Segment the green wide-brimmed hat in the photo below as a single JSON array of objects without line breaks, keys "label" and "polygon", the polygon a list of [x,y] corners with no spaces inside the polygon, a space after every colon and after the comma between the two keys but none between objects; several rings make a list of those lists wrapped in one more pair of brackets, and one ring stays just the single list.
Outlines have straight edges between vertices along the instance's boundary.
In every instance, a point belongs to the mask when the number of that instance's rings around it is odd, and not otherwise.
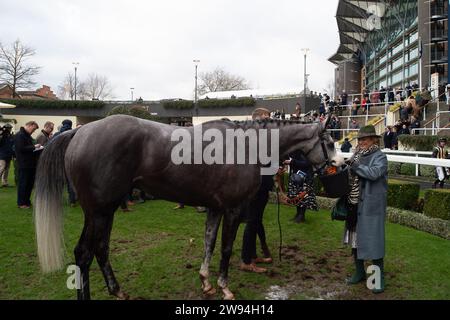
[{"label": "green wide-brimmed hat", "polygon": [[374,137],[381,138],[381,136],[376,134],[376,131],[374,126],[372,125],[367,125],[369,126],[362,127],[359,132],[357,137],[358,139],[368,137]]}]

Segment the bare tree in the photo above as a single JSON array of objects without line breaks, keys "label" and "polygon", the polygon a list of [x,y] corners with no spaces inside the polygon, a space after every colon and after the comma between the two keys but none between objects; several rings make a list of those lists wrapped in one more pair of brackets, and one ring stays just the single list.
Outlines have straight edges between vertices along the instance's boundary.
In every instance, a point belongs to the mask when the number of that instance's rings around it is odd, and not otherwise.
[{"label": "bare tree", "polygon": [[250,86],[244,78],[239,76],[233,75],[227,72],[221,68],[217,67],[214,71],[200,74],[199,78],[201,82],[198,88],[199,95],[205,94],[209,92],[225,91],[238,90],[242,90],[249,89]]},{"label": "bare tree", "polygon": [[88,75],[87,81],[81,82],[77,89],[77,93],[83,101],[87,99],[92,100],[100,100],[109,99],[113,98],[112,87],[108,79],[104,76],[92,73]]},{"label": "bare tree", "polygon": [[58,94],[59,98],[64,100],[68,99],[73,100],[75,95],[75,80],[74,73],[70,72],[69,72],[64,79],[62,84],[58,87]]},{"label": "bare tree", "polygon": [[35,55],[35,50],[30,47],[23,45],[18,39],[8,47],[0,43],[0,80],[12,87],[13,93],[13,98],[17,97],[17,88],[29,88],[36,84],[35,83],[32,78],[39,73],[40,67],[33,65],[26,64],[27,60],[31,57]]}]

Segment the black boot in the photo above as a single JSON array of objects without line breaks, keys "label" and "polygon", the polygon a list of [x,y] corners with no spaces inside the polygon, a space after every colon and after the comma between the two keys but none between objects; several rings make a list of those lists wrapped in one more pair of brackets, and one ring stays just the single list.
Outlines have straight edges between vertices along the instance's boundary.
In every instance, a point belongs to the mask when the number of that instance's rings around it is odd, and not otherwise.
[{"label": "black boot", "polygon": [[364,267],[364,260],[358,259],[357,258],[357,253],[356,249],[352,249],[352,252],[354,257],[355,271],[352,275],[351,277],[346,280],[347,284],[352,285],[359,283],[365,280],[366,279],[366,275]]},{"label": "black boot", "polygon": [[304,223],[305,221],[305,213],[306,209],[302,207],[297,207],[297,213],[294,219],[294,222],[297,223]]}]

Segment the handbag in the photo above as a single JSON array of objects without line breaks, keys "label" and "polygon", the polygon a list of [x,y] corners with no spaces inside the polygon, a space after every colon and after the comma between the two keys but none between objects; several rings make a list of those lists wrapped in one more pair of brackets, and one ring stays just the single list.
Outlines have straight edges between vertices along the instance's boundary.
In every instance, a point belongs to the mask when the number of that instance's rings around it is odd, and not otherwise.
[{"label": "handbag", "polygon": [[331,215],[331,219],[333,220],[344,221],[346,220],[350,210],[349,209],[347,203],[347,196],[343,196],[339,198],[339,199],[336,203],[332,209]]}]

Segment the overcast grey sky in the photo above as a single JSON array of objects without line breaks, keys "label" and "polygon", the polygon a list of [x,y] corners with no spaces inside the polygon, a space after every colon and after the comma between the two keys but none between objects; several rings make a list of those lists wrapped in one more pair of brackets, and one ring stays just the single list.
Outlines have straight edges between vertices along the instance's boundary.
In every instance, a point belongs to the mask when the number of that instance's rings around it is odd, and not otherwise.
[{"label": "overcast grey sky", "polygon": [[301,49],[305,47],[312,49],[309,58],[310,88],[315,91],[322,91],[333,77],[334,66],[326,60],[337,50],[338,38],[335,16],[338,0],[248,0],[244,1],[230,0],[150,0],[107,1],[103,0],[47,0],[35,1],[16,0],[2,2],[0,8],[0,42],[9,43],[18,38],[24,43],[35,48],[37,52],[33,61],[43,68],[36,80],[40,84],[49,84],[55,92],[65,75],[73,69],[72,62],[79,62],[78,76],[81,80],[91,72],[107,76],[113,85],[116,99],[130,99],[130,87],[135,87],[135,97],[141,96],[145,99],[176,98],[192,98],[194,89],[194,70],[193,59],[200,59],[199,72],[210,71],[217,66],[247,79],[254,88],[281,90],[303,87],[303,60]]}]

